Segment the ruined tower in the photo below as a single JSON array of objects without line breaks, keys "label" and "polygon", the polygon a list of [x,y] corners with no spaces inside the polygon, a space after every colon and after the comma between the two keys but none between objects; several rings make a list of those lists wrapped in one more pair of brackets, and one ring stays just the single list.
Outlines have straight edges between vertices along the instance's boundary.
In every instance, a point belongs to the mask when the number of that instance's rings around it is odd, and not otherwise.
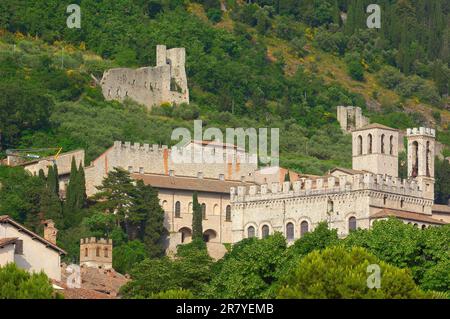
[{"label": "ruined tower", "polygon": [[430,199],[434,199],[434,168],[435,146],[435,129],[420,127],[420,128],[407,129],[408,153],[408,177],[417,180],[419,187],[423,192],[425,198]]},{"label": "ruined tower", "polygon": [[93,268],[110,269],[112,268],[112,249],[113,247],[111,239],[99,239],[93,237],[81,239],[80,246],[80,266],[85,266]]},{"label": "ruined tower", "polygon": [[159,105],[163,103],[173,103],[178,104],[185,103],[189,103],[189,92],[185,67],[186,53],[184,48],[178,48],[168,49],[163,45],[158,45],[156,51],[156,61],[157,65],[154,67],[145,67],[137,69],[123,68],[112,69],[105,71],[101,83],[103,94],[106,100],[115,100],[122,101],[129,98],[150,108],[155,105]]},{"label": "ruined tower", "polygon": [[353,169],[370,172],[375,174],[388,175],[394,177],[398,177],[398,131],[380,124],[371,124],[352,131],[352,165]]}]

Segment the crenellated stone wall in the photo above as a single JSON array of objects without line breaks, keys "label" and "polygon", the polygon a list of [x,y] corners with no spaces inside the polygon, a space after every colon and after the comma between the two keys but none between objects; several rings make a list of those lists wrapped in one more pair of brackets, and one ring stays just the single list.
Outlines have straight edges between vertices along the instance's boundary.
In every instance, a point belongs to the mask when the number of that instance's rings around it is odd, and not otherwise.
[{"label": "crenellated stone wall", "polygon": [[[257,161],[255,156],[242,152],[230,151],[221,153],[210,147],[202,147],[194,150],[194,147],[182,148],[154,145],[116,141],[113,146],[91,163],[91,165],[85,168],[87,192],[88,196],[93,195],[97,191],[95,186],[101,185],[103,178],[115,167],[119,167],[133,173],[171,175],[210,178],[228,180],[247,180],[251,174],[257,169]],[[172,153],[184,155],[189,160],[179,162]],[[194,157],[196,152],[202,153],[202,160],[197,162]],[[208,158],[216,160],[209,162],[207,160]],[[220,162],[216,154],[220,154]]]}]

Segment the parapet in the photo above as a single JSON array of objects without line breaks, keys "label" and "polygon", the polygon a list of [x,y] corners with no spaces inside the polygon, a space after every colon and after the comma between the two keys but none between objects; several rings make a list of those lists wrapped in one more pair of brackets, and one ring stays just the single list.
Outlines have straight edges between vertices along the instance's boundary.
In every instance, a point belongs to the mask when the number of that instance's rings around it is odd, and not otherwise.
[{"label": "parapet", "polygon": [[80,244],[82,245],[87,244],[99,244],[112,245],[112,239],[107,239],[101,238],[97,239],[96,237],[91,237],[89,238],[83,238],[80,240]]},{"label": "parapet", "polygon": [[407,131],[407,136],[426,136],[435,138],[436,137],[436,133],[435,129],[429,128],[422,127],[418,128],[408,128]]},{"label": "parapet", "polygon": [[207,163],[229,163],[252,164],[257,164],[258,162],[256,154],[251,154],[235,151],[237,150],[226,150],[222,152],[218,152],[222,149],[217,149],[206,147],[202,147],[198,149],[186,147],[180,147],[174,146],[170,148],[166,145],[153,144],[153,145],[127,142],[115,141],[113,147],[116,150],[120,152],[135,152],[154,153],[152,154],[161,153],[161,154],[166,150],[168,150],[175,155],[182,159],[187,159],[186,163],[190,163],[194,162],[196,152],[201,155],[202,162]]},{"label": "parapet", "polygon": [[338,177],[330,176],[312,179],[302,178],[298,181],[292,183],[288,182],[258,185],[254,185],[247,187],[243,186],[233,187],[230,190],[230,201],[236,202],[277,199],[281,198],[298,197],[317,195],[335,194],[361,190],[372,190],[383,191],[402,195],[421,196],[421,191],[418,184],[415,180],[410,180],[402,179],[386,175],[366,173],[367,174],[343,175]]}]

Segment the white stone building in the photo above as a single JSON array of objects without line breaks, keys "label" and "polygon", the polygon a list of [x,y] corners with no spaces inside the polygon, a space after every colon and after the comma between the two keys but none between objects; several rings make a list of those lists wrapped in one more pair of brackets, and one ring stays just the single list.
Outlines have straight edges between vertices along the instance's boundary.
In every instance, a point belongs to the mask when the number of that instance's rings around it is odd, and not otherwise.
[{"label": "white stone building", "polygon": [[23,226],[12,219],[8,216],[0,216],[0,267],[10,263],[14,263],[20,268],[32,272],[39,272],[43,271],[49,278],[57,281],[61,281],[61,256],[67,253],[56,245],[56,229],[53,228],[53,224],[50,220],[46,224],[44,232],[48,238],[43,238]]},{"label": "white stone building", "polygon": [[374,220],[395,216],[405,222],[410,223],[422,228],[432,225],[441,225],[447,223],[441,219],[433,218],[434,184],[434,160],[435,130],[426,128],[414,129],[407,129],[408,151],[408,178],[404,180],[398,178],[398,134],[397,130],[378,124],[371,124],[353,131],[353,169],[334,169],[324,176],[303,178],[294,182],[273,183],[246,187],[242,186],[231,189],[232,223],[232,241],[237,242],[248,237],[264,237],[276,231],[282,232],[290,242],[299,238],[306,232],[313,230],[320,221],[327,221],[331,228],[336,228],[340,236],[345,236],[352,230],[358,228],[370,228]]}]

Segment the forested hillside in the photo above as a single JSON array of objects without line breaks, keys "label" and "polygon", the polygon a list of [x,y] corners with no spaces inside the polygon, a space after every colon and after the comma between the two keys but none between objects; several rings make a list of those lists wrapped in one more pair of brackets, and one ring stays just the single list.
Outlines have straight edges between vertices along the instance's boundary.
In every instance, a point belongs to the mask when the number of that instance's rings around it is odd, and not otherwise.
[{"label": "forested hillside", "polygon": [[[0,64],[2,100],[0,106],[0,113],[4,119],[13,105],[15,116],[1,122],[1,148],[62,146],[66,150],[86,148],[88,161],[92,160],[116,140],[171,144],[170,133],[174,127],[185,126],[192,129],[192,119],[203,118],[205,126],[228,127],[280,127],[281,165],[306,173],[320,174],[334,166],[350,166],[350,138],[340,133],[335,114],[337,105],[354,105],[362,107],[372,120],[402,129],[419,125],[432,125],[438,129],[438,140],[450,146],[448,99],[449,75],[448,21],[449,6],[447,1],[378,1],[382,7],[382,26],[380,30],[367,30],[365,8],[369,1],[354,0],[262,1],[222,1],[216,0],[194,1],[137,0],[101,1],[88,0],[78,1],[82,11],[81,29],[69,29],[66,25],[68,1],[51,0],[35,1],[7,0],[0,4],[0,26],[2,30]],[[185,47],[187,51],[187,68],[192,104],[175,107],[167,105],[154,109],[150,114],[131,102],[124,104],[104,101],[99,88],[93,85],[91,74],[99,78],[105,69],[115,66],[135,67],[155,64],[155,45],[161,43],[174,47]]]}]

